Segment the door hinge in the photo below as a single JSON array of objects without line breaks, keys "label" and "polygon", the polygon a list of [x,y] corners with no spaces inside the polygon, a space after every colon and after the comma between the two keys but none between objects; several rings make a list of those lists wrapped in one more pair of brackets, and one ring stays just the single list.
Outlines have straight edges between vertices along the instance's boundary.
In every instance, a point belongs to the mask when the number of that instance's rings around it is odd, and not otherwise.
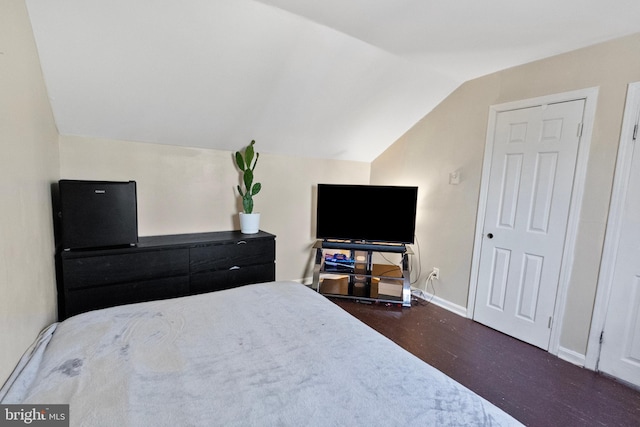
[{"label": "door hinge", "polygon": [[601,333],[599,339],[599,344],[602,344],[603,342],[604,331],[601,331]]},{"label": "door hinge", "polygon": [[552,326],[552,317],[550,316],[548,320],[548,328],[550,329]]},{"label": "door hinge", "polygon": [[638,130],[639,125],[637,124],[635,124],[633,132],[633,136],[632,138],[634,141],[637,140]]},{"label": "door hinge", "polygon": [[578,126],[577,132],[577,136],[579,139],[582,135],[583,127],[583,123],[579,123]]}]

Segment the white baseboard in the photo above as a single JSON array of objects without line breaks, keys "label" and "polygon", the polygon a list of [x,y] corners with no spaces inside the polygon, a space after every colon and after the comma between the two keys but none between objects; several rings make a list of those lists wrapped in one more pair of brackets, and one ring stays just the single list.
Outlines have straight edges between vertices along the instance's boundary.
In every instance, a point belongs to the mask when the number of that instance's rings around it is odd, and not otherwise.
[{"label": "white baseboard", "polygon": [[450,302],[439,297],[435,295],[419,290],[423,296],[418,296],[418,297],[454,313],[463,317],[467,318],[467,308]]},{"label": "white baseboard", "polygon": [[577,352],[563,347],[559,347],[557,357],[568,362],[581,367],[585,367],[586,356]]}]

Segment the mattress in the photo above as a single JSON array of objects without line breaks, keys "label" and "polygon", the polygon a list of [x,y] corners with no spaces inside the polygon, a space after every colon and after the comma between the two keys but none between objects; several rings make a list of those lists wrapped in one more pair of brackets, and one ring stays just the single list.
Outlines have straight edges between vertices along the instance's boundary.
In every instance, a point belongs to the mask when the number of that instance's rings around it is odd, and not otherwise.
[{"label": "mattress", "polygon": [[342,426],[507,426],[520,425],[514,418],[436,369],[414,356],[315,292],[296,282],[270,282],[199,295],[114,307],[81,314],[46,328],[27,352],[0,392],[0,402],[4,404],[69,404],[71,426]]}]

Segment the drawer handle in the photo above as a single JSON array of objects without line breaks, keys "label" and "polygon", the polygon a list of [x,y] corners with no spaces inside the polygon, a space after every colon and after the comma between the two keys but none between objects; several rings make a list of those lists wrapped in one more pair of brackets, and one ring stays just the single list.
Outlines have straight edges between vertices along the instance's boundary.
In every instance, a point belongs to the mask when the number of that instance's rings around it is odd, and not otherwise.
[{"label": "drawer handle", "polygon": [[236,243],[237,245],[246,244],[247,242],[243,240],[242,240],[240,241],[239,241]]},{"label": "drawer handle", "polygon": [[238,270],[241,268],[238,266],[232,266],[234,267],[230,267],[229,270],[230,271],[234,270]]}]

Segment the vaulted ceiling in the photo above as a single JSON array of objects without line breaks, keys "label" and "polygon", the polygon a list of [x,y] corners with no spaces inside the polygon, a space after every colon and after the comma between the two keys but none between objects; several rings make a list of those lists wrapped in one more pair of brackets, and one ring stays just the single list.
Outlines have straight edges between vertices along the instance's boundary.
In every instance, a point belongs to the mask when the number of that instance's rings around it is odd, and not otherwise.
[{"label": "vaulted ceiling", "polygon": [[640,31],[640,0],[177,0],[26,0],[56,123],[61,134],[230,150],[236,150],[255,138],[260,152],[299,156],[371,161],[463,82],[491,72]]}]

